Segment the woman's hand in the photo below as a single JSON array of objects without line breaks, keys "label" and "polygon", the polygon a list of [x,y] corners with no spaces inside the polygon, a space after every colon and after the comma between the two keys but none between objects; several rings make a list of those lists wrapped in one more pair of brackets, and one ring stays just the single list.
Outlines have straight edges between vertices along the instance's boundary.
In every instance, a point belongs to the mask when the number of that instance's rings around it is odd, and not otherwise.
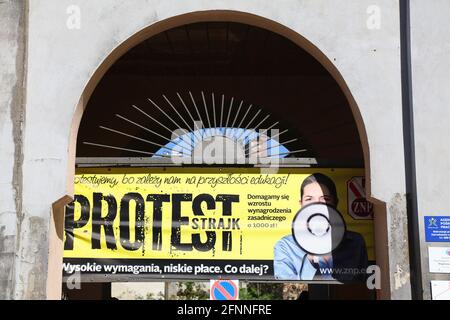
[{"label": "woman's hand", "polygon": [[331,254],[323,255],[319,256],[315,255],[307,254],[307,257],[310,262],[314,265],[315,264],[319,264],[319,260],[321,260],[328,264],[329,266],[330,262],[331,264],[332,258]]}]

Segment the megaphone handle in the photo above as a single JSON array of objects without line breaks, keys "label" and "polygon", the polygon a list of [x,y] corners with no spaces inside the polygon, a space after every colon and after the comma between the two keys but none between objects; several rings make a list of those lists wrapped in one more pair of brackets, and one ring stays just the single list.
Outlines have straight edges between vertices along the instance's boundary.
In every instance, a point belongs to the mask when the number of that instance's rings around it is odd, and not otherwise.
[{"label": "megaphone handle", "polygon": [[302,259],[301,267],[299,273],[299,279],[302,280],[302,273],[305,261],[308,255],[308,254],[305,253]]}]

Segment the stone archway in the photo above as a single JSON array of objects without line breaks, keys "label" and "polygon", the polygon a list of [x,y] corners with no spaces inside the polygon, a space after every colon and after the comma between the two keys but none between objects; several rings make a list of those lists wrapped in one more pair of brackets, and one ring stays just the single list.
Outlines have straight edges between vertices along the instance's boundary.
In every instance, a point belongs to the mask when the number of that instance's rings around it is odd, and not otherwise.
[{"label": "stone archway", "polygon": [[[155,23],[132,35],[113,50],[101,63],[90,78],[84,89],[73,116],[72,126],[70,132],[67,185],[66,189],[67,195],[53,204],[54,221],[52,225],[50,239],[51,253],[49,257],[49,269],[59,270],[62,259],[62,209],[73,194],[73,184],[75,153],[78,127],[90,96],[98,83],[107,70],[113,65],[115,61],[132,47],[151,36],[171,28],[193,22],[210,21],[228,21],[245,23],[267,29],[277,33],[289,39],[304,49],[320,62],[334,78],[347,98],[355,119],[358,129],[364,153],[366,176],[366,191],[371,195],[371,178],[369,145],[363,118],[352,93],[338,69],[333,63],[331,57],[327,57],[319,48],[295,31],[275,21],[252,14],[235,11],[219,10],[215,11],[199,11],[175,16]],[[59,288],[61,280],[59,272],[49,272],[47,286],[48,298],[58,298],[59,290],[49,288]],[[383,203],[371,197],[371,200],[376,202],[376,214],[380,216],[387,215]],[[389,294],[389,277],[385,276],[383,290],[388,290],[382,293],[386,298]],[[386,264],[384,251],[377,252],[377,256],[382,260],[378,262],[383,268]],[[385,233],[382,227],[380,233],[384,244]],[[383,274],[389,273],[389,266],[387,270],[383,270]]]}]

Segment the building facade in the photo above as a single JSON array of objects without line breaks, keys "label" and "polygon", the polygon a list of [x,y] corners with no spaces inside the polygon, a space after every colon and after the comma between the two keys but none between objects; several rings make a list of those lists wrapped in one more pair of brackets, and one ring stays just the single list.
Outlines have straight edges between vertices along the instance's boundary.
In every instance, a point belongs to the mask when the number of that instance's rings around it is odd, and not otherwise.
[{"label": "building facade", "polygon": [[[290,40],[317,60],[335,80],[347,101],[354,119],[361,143],[368,196],[375,206],[374,228],[377,263],[381,270],[381,288],[378,292],[379,299],[431,299],[431,280],[450,280],[450,275],[429,273],[428,248],[431,244],[425,238],[424,216],[448,216],[450,140],[450,90],[450,61],[449,2],[445,0],[420,1],[365,0],[361,1],[307,0],[268,1],[264,0],[237,1],[113,0],[11,0],[0,3],[0,168],[0,299],[56,299],[61,296],[61,284],[63,208],[73,198],[73,182],[77,152],[77,136],[82,116],[95,89],[110,68],[128,51],[151,37],[177,27],[194,23],[224,22],[245,24],[267,30]],[[445,246],[445,242],[433,245]]]}]

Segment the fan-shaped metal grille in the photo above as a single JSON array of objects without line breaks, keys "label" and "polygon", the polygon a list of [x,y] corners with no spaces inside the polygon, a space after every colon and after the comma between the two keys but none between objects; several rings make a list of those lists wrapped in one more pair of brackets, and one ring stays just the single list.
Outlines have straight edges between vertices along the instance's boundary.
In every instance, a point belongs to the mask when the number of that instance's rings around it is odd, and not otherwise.
[{"label": "fan-shaped metal grille", "polygon": [[[84,141],[83,144],[104,148],[120,150],[153,157],[171,157],[175,156],[192,157],[194,148],[201,142],[209,141],[215,137],[224,137],[243,147],[246,158],[258,154],[258,156],[283,158],[291,154],[299,154],[308,150],[305,149],[289,150],[287,146],[291,143],[299,140],[298,138],[282,141],[282,135],[288,132],[288,129],[279,130],[279,121],[269,122],[270,114],[263,114],[262,109],[246,103],[242,100],[238,103],[233,96],[228,100],[223,94],[218,96],[214,93],[206,94],[202,91],[200,95],[200,99],[196,99],[192,93],[188,92],[188,98],[183,98],[181,94],[177,92],[178,104],[170,100],[166,95],[161,95],[167,105],[166,110],[152,99],[148,98],[149,106],[143,107],[132,105],[130,111],[139,113],[145,121],[137,122],[122,114],[115,114],[115,116],[123,121],[124,127],[114,128],[104,125],[99,125],[100,128],[114,135],[119,135],[151,145],[153,150],[157,146],[157,151],[131,149],[118,145],[109,145],[91,141]],[[146,108],[156,108],[176,129],[172,129],[152,115],[154,111],[150,112]],[[144,131],[146,136],[137,136],[127,132],[127,126],[134,126]],[[165,140],[165,144],[155,142],[154,137]],[[189,117],[184,117],[180,112],[180,108],[184,110]],[[159,129],[151,129],[155,124]]]}]

